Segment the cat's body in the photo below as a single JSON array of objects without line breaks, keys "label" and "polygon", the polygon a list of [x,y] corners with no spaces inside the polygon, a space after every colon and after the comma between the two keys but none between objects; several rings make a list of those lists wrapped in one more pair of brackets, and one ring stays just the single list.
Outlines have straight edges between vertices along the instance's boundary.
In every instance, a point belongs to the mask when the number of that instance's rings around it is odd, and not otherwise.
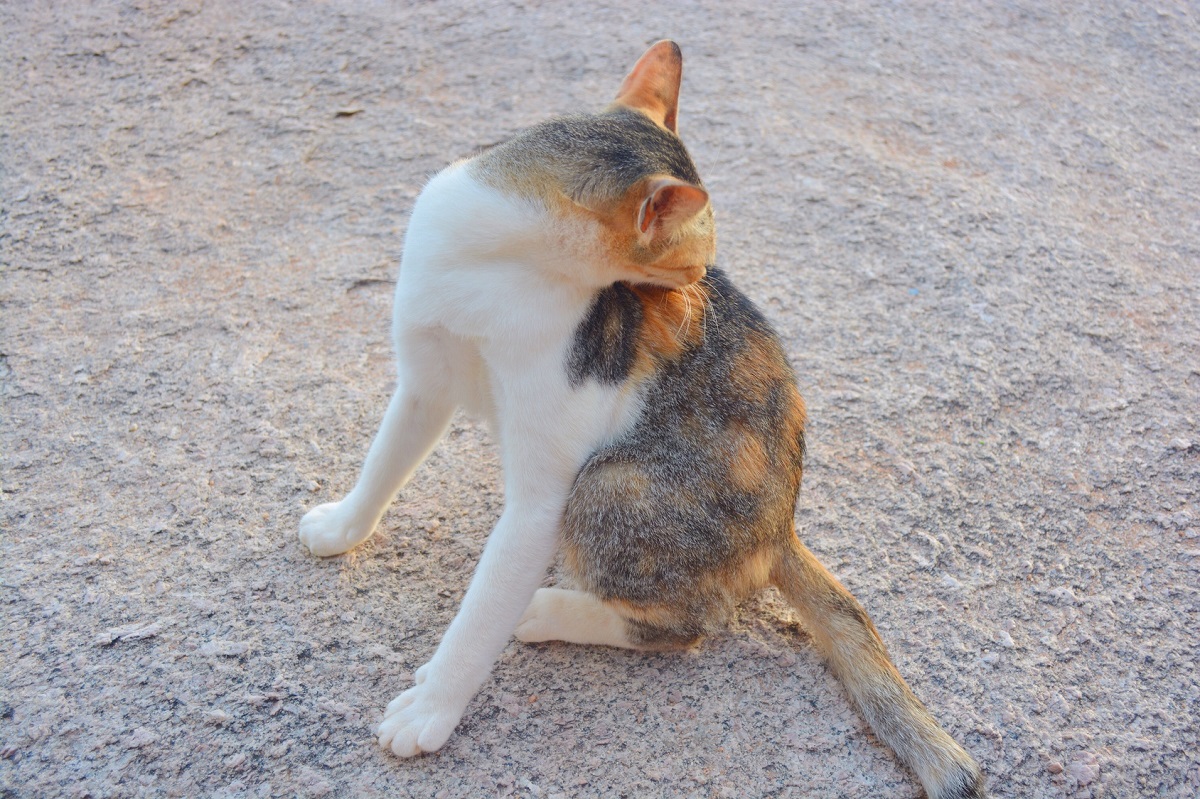
[{"label": "cat's body", "polygon": [[[342,502],[319,506],[301,521],[300,538],[318,556],[343,553],[370,535],[388,503],[437,441],[456,406],[486,418],[500,441],[507,501],[458,614],[415,685],[388,705],[379,741],[403,757],[441,748],[513,631],[523,641],[557,640],[659,650],[687,646],[724,621],[737,600],[768,585],[779,586],[873,728],[914,769],[933,798],[983,796],[982,778],[975,762],[942,731],[899,677],[863,608],[795,537],[793,517],[804,452],[804,407],[776,335],[752,304],[716,269],[712,211],[690,158],[674,132],[681,61],[676,45],[664,41],[643,55],[606,113],[552,120],[436,176],[421,194],[410,221],[396,294],[394,336],[398,357],[398,386],[355,489]],[[537,589],[559,548],[580,590]]]}]

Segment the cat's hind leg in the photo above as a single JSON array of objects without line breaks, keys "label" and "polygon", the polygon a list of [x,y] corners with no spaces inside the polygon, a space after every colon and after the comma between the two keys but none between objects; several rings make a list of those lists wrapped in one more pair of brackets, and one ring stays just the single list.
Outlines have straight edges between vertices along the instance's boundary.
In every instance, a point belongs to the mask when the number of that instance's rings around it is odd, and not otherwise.
[{"label": "cat's hind leg", "polygon": [[583,591],[554,588],[542,588],[537,591],[515,630],[515,637],[522,642],[531,643],[549,641],[561,641],[569,643],[603,645],[626,648],[635,646],[628,634],[626,620],[610,606],[592,594]]},{"label": "cat's hind leg", "polygon": [[647,650],[678,649],[693,645],[702,637],[702,633],[692,625],[681,622],[680,616],[668,608],[639,606],[624,602],[607,602],[588,592],[553,588],[538,589],[517,627],[515,637],[525,643],[554,641]]}]

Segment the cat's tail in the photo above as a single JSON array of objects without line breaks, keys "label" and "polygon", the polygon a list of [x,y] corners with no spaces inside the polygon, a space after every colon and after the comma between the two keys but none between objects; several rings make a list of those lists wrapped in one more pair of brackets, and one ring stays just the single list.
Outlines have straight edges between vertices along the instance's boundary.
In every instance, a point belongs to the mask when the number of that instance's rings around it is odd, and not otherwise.
[{"label": "cat's tail", "polygon": [[790,545],[777,560],[770,578],[800,615],[801,622],[876,734],[918,775],[930,799],[979,799],[986,796],[983,776],[975,760],[942,729],[900,676],[868,615],[860,604],[793,534]]}]

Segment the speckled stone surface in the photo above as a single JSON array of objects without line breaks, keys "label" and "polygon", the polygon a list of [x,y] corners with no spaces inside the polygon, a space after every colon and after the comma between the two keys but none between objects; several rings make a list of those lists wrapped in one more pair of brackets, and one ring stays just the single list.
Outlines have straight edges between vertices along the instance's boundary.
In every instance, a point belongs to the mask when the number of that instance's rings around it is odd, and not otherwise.
[{"label": "speckled stone surface", "polygon": [[383,521],[380,535],[345,559],[313,559],[294,537],[301,512],[350,488],[391,388],[390,292],[409,209],[424,180],[443,164],[550,114],[602,106],[648,42],[674,37],[686,56],[680,128],[715,199],[724,267],[777,324],[811,407],[811,456],[797,517],[803,537],[870,609],[902,672],[948,730],[978,757],[997,797],[1194,797],[1200,789],[1198,612],[1200,596],[1200,14],[1193,3],[711,3],[139,2],[0,4],[0,797],[154,797],[918,797],[917,783],[866,730],[775,594],[747,603],[730,631],[681,656],[511,644],[444,751],[406,763],[378,750],[371,730],[449,623],[503,499],[496,450],[479,425],[461,417]]}]

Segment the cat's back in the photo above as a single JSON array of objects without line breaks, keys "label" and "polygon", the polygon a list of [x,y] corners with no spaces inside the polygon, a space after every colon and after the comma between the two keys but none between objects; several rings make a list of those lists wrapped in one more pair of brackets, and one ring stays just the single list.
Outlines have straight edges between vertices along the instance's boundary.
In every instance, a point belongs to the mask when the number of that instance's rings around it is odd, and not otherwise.
[{"label": "cat's back", "polygon": [[[697,337],[679,352],[648,359],[653,365],[640,382],[642,412],[636,424],[616,440],[598,449],[580,472],[567,507],[564,544],[579,573],[610,584],[592,584],[594,590],[625,595],[639,586],[648,591],[673,590],[706,573],[717,573],[744,561],[747,553],[789,534],[802,472],[805,410],[778,337],[756,307],[717,269],[711,269],[699,288],[704,296]],[[592,307],[602,315],[581,326],[576,352],[608,353],[611,359],[580,360],[596,370],[590,375],[636,379],[637,348],[644,345],[645,308],[631,286],[615,286]],[[589,569],[586,564],[611,551],[623,551],[628,572]],[[639,580],[638,574],[657,573],[655,581]],[[635,352],[624,359],[611,358],[614,353]]]},{"label": "cat's back", "polygon": [[[798,460],[803,453],[804,408],[795,384],[795,377],[774,329],[754,304],[730,280],[724,272],[714,266],[700,282],[683,290],[656,292],[646,287],[619,282],[598,293],[576,330],[568,366],[572,383],[636,381],[646,403],[641,422],[631,434],[643,445],[659,442],[671,446],[706,443],[712,435],[732,425],[744,425],[766,439],[787,432],[795,446],[784,453]],[[659,433],[681,435],[673,439]]]}]

